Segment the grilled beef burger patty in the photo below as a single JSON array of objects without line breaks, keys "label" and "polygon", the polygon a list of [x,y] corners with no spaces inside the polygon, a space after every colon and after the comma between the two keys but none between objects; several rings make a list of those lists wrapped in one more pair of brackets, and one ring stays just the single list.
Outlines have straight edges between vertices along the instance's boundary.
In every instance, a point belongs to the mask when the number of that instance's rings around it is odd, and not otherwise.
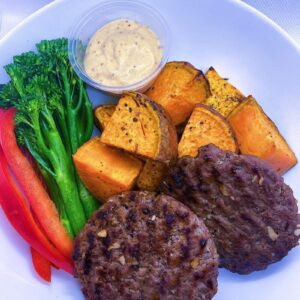
[{"label": "grilled beef burger patty", "polygon": [[299,218],[297,205],[291,189],[275,171],[265,162],[253,156],[240,155],[230,152],[223,151],[212,144],[199,149],[198,156],[194,158],[186,156],[180,159],[172,169],[162,185],[161,190],[181,201],[192,209],[197,215],[203,219],[215,242],[220,258],[220,265],[234,272],[245,274],[264,269],[270,264],[281,260],[288,252],[292,248],[298,244],[300,232]]},{"label": "grilled beef burger patty", "polygon": [[127,192],[110,198],[93,216],[76,239],[74,250],[75,275],[79,280],[86,299],[146,299],[182,299],[197,299],[202,300],[211,299],[217,290],[218,257],[214,243],[206,226],[189,208],[169,196],[146,192]]}]

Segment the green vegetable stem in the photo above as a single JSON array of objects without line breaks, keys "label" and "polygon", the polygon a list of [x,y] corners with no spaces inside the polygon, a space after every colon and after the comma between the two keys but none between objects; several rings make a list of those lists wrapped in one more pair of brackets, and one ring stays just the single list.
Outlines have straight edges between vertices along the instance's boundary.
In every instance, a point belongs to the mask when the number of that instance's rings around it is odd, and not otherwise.
[{"label": "green vegetable stem", "polygon": [[53,199],[59,211],[61,220],[71,236],[77,235],[84,225],[87,219],[99,205],[97,200],[90,194],[81,181],[76,171],[72,160],[72,156],[82,144],[86,142],[91,136],[93,128],[93,118],[92,105],[87,94],[85,86],[81,79],[76,74],[69,63],[67,48],[67,39],[45,40],[37,44],[38,53],[28,52],[14,57],[13,63],[5,66],[5,70],[12,80],[8,83],[0,86],[0,107],[9,107],[14,106],[17,110],[15,119],[17,139],[20,146],[26,146],[36,160]]}]

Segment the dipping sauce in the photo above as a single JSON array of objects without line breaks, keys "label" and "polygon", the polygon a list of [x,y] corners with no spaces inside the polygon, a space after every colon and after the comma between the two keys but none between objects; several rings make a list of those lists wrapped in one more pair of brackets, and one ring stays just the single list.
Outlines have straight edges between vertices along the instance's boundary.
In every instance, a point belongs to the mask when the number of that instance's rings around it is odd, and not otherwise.
[{"label": "dipping sauce", "polygon": [[162,48],[159,40],[156,34],[148,27],[133,20],[125,19],[118,19],[107,24],[99,29],[91,39],[87,47],[84,60],[84,67],[86,72],[90,78],[99,83],[110,86],[124,86],[138,82],[142,80],[152,73],[156,69],[160,63],[162,58]]}]

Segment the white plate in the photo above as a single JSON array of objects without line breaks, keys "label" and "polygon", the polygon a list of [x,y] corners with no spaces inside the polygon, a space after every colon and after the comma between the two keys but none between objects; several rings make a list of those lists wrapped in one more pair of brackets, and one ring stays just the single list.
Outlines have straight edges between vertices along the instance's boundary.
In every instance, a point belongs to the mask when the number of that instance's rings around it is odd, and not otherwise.
[{"label": "white plate", "polygon": [[[165,17],[171,29],[173,41],[170,60],[186,60],[205,70],[212,65],[246,94],[253,94],[268,114],[275,122],[295,152],[299,157],[300,149],[300,124],[299,120],[300,106],[300,52],[295,43],[277,26],[261,14],[239,1],[222,0],[189,0],[185,1],[159,0],[148,0],[149,4],[158,8]],[[1,211],[0,216],[0,299],[66,299],[83,299],[79,286],[75,280],[62,272],[54,271],[51,285],[44,284],[35,275],[31,264],[28,247],[13,231]],[[220,269],[218,293],[214,299],[219,300],[293,300],[300,299],[299,283],[300,265],[300,247],[290,252],[286,258],[264,271],[245,276],[236,275]],[[38,11],[0,41],[0,82],[4,82],[8,79],[1,66],[10,62],[13,55],[34,49],[34,44],[40,40],[66,36],[72,23],[83,13],[82,8],[84,2],[86,10],[99,1],[64,0],[66,1],[57,1]],[[300,176],[299,164],[285,176],[286,182],[290,184],[298,198],[300,194],[299,174]],[[107,98],[92,90],[93,99],[97,104]]]}]

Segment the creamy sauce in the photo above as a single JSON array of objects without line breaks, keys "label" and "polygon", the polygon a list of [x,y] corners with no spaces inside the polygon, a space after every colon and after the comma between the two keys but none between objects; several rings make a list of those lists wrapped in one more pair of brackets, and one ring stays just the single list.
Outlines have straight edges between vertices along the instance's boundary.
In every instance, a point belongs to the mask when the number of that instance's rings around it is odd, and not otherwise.
[{"label": "creamy sauce", "polygon": [[162,58],[162,50],[159,39],[153,31],[148,27],[133,20],[123,19],[118,19],[107,24],[98,30],[89,42],[86,52],[84,62],[84,67],[87,74],[95,81],[102,84],[110,86],[123,86],[135,83],[143,79],[152,73],[160,63]]}]

